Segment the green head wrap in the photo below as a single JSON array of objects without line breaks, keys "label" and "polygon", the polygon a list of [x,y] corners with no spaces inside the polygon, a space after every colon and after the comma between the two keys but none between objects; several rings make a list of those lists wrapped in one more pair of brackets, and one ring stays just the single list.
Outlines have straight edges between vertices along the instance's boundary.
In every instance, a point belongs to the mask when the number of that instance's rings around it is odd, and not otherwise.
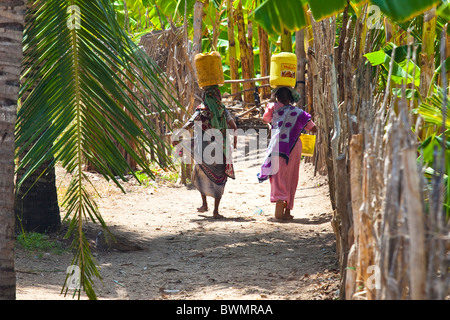
[{"label": "green head wrap", "polygon": [[227,128],[227,124],[225,114],[225,107],[221,101],[221,94],[217,84],[212,86],[204,87],[205,92],[204,99],[204,103],[209,109],[212,112],[213,116],[211,120],[211,125],[215,128],[221,130]]}]

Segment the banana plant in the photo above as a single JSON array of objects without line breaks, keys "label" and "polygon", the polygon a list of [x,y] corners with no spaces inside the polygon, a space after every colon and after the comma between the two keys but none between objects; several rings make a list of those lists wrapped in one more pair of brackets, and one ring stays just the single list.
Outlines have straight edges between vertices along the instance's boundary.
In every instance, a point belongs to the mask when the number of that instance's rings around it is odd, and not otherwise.
[{"label": "banana plant", "polygon": [[[392,58],[393,60],[393,67],[391,80],[398,85],[405,84],[412,84],[414,87],[418,87],[420,83],[420,68],[416,65],[412,59],[407,57],[408,46],[397,46],[393,43],[389,43],[385,47],[377,51],[368,53],[364,55],[372,66],[376,66],[381,65],[383,69],[383,73],[387,79],[387,76]],[[395,46],[395,57],[392,57],[392,53]]]},{"label": "banana plant", "polygon": [[[84,1],[80,0],[50,0],[33,2],[31,9],[34,18],[24,31],[24,59],[20,95],[25,99],[18,112],[16,127],[17,158],[21,158],[18,169],[26,168],[26,172],[18,183],[18,187],[36,168],[49,159],[53,159],[52,165],[58,162],[71,174],[72,180],[62,203],[68,211],[63,219],[70,222],[66,237],[73,237],[74,258],[72,264],[80,268],[80,286],[73,292],[80,297],[82,288],[90,299],[95,299],[94,278],[100,275],[83,230],[85,219],[100,223],[103,227],[107,227],[92,196],[87,192],[86,185],[90,183],[88,176],[82,171],[85,160],[91,162],[107,180],[111,180],[122,189],[120,180],[126,180],[124,173],[132,171],[120,150],[124,149],[149,176],[153,175],[144,154],[154,148],[170,164],[170,160],[161,150],[165,144],[156,133],[155,129],[144,115],[150,111],[141,96],[151,96],[156,109],[171,115],[170,109],[161,97],[166,97],[172,104],[178,104],[167,89],[170,85],[155,65],[141,49],[132,42],[115,18],[115,13],[109,0]],[[65,282],[62,291],[68,293],[69,283]],[[138,92],[127,86],[127,82],[134,84]],[[134,143],[138,148],[131,148]]]},{"label": "banana plant", "polygon": [[172,23],[175,25],[179,25],[183,23],[185,8],[188,15],[188,21],[196,0],[117,0],[113,2],[114,10],[118,21],[122,28],[127,31],[135,43],[139,43],[142,36],[153,31],[170,28]]}]

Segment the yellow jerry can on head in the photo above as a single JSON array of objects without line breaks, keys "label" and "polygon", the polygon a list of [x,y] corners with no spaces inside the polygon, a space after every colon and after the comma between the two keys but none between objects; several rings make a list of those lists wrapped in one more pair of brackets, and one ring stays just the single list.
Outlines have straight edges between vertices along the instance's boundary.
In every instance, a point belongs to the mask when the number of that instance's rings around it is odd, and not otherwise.
[{"label": "yellow jerry can on head", "polygon": [[215,85],[224,85],[224,75],[223,73],[221,57],[219,53],[215,51],[203,54],[201,53],[196,55],[194,59],[197,75],[199,87],[203,87]]},{"label": "yellow jerry can on head", "polygon": [[288,52],[280,52],[282,53],[272,55],[271,59],[270,72],[270,87],[275,88],[281,86],[295,87],[296,83],[297,65],[297,58],[295,54]]}]

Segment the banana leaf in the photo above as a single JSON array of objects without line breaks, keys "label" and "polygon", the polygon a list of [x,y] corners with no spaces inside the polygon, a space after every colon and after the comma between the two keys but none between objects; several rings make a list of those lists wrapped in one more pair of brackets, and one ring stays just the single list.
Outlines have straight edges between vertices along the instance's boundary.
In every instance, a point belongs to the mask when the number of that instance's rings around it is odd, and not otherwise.
[{"label": "banana leaf", "polygon": [[[260,25],[271,35],[278,34],[285,28],[291,31],[298,30],[307,26],[305,15],[305,8],[309,7],[315,20],[319,21],[332,15],[337,14],[343,11],[347,5],[347,0],[286,0],[282,1],[270,0],[266,0],[261,5],[256,8],[254,13],[256,22]],[[362,0],[353,0],[349,3],[356,6],[368,2],[379,7],[380,11],[395,21],[403,21],[427,10],[442,1],[438,0],[398,0],[394,1],[382,0],[372,0],[368,1]]]},{"label": "banana leaf", "polygon": [[316,21],[319,21],[325,18],[329,17],[342,11],[347,5],[347,0],[336,0],[332,1],[314,0],[308,0],[308,3],[311,10],[313,16]]},{"label": "banana leaf", "polygon": [[[436,13],[438,16],[442,18],[446,21],[450,21],[450,2],[446,1],[448,2],[444,2],[438,9]],[[450,34],[450,28],[447,28],[447,34]]]},{"label": "banana leaf", "polygon": [[396,1],[388,0],[370,0],[371,3],[378,6],[380,10],[394,21],[404,21],[413,17],[427,10],[440,3],[441,3],[441,0],[394,0]]},{"label": "banana leaf", "polygon": [[[401,47],[396,47],[392,73],[392,80],[397,84],[401,84],[406,82],[407,84],[412,83],[416,86],[420,86],[420,69],[413,61],[406,59],[407,55],[407,46],[399,46]],[[394,44],[390,43],[386,48],[373,52],[368,53],[364,55],[368,60],[372,66],[382,65],[382,66],[386,73],[389,71],[393,48]]]}]

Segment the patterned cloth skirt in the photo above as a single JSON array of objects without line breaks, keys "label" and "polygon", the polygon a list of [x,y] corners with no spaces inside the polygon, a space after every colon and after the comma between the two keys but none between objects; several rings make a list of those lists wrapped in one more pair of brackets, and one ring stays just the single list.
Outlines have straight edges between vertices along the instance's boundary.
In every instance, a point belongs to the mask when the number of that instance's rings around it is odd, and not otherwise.
[{"label": "patterned cloth skirt", "polygon": [[226,182],[226,180],[222,184],[218,184],[212,181],[207,175],[200,165],[196,164],[193,171],[192,176],[192,180],[194,185],[199,191],[203,195],[212,197],[216,199],[220,199],[223,195]]}]

